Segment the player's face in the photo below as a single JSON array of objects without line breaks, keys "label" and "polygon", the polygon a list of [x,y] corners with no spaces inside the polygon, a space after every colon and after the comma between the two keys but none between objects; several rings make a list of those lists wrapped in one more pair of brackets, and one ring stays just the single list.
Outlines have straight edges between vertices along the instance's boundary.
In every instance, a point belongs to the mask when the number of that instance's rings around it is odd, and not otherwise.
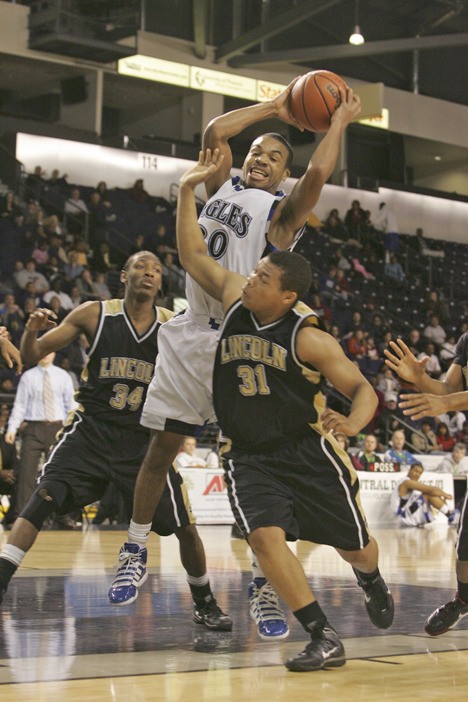
[{"label": "player's face", "polygon": [[267,314],[268,316],[273,315],[278,311],[280,316],[282,309],[282,302],[285,293],[282,289],[281,278],[281,269],[271,263],[267,257],[260,261],[252,272],[247,278],[247,280],[242,289],[241,296],[242,305],[258,315]]},{"label": "player's face", "polygon": [[261,136],[253,142],[245,160],[243,166],[243,179],[246,187],[261,189],[273,193],[277,192],[282,180],[289,176],[289,169],[286,168],[288,153],[286,147],[279,141],[271,137],[265,136]]},{"label": "player's face", "polygon": [[412,480],[419,480],[421,477],[423,473],[423,468],[420,466],[414,466],[409,469],[408,474],[408,478]]},{"label": "player's face", "polygon": [[162,269],[161,264],[158,258],[152,254],[142,254],[135,257],[131,262],[127,270],[122,273],[122,280],[126,283],[128,291],[132,293],[145,294],[154,298],[160,289],[162,280]]}]

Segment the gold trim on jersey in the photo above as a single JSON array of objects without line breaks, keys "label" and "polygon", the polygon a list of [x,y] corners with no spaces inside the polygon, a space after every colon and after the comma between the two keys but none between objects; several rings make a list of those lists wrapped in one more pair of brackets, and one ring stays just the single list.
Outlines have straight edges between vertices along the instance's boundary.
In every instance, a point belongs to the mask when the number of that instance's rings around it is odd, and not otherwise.
[{"label": "gold trim on jersey", "polygon": [[122,314],[124,309],[123,304],[124,303],[123,299],[117,299],[113,299],[104,301],[104,315],[114,316],[120,314]]}]

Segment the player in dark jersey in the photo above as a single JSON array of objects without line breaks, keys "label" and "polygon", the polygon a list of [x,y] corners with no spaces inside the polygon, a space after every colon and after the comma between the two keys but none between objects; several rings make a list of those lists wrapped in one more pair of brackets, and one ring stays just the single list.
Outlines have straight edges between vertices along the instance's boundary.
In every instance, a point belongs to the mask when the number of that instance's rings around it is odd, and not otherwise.
[{"label": "player in dark jersey", "polygon": [[[353,566],[359,585],[363,588],[368,615],[375,626],[388,629],[393,620],[393,599],[379,571],[377,541],[369,534],[359,497],[359,480],[348,455],[339,446],[333,432],[354,436],[370,421],[378,401],[373,389],[332,336],[319,329],[317,314],[298,301],[311,283],[311,269],[305,258],[293,252],[275,251],[261,260],[248,278],[224,269],[209,257],[196,216],[194,188],[218,168],[223,157],[217,151],[200,152],[199,163],[181,178],[177,214],[177,234],[180,259],[189,274],[213,297],[221,301],[226,315],[220,333],[213,375],[214,404],[219,424],[227,443],[223,461],[231,506],[238,524],[251,545],[268,580],[312,638],[303,652],[285,663],[290,670],[307,671],[340,666],[346,662],[344,648],[309,587],[303,568],[285,541],[299,538],[334,546],[340,555]],[[325,379],[351,400],[349,417],[327,408],[321,387]]]},{"label": "player in dark jersey", "polygon": [[[125,300],[86,302],[75,309],[56,327],[51,310],[39,309],[30,316],[21,343],[22,356],[27,363],[33,363],[47,354],[67,346],[81,333],[86,334],[90,347],[77,396],[78,407],[48,457],[39,483],[30,501],[14,524],[10,537],[0,556],[0,601],[12,576],[26,553],[32,546],[45,519],[53,512],[63,514],[99,500],[111,481],[118,487],[123,497],[127,513],[131,514],[136,478],[148,444],[149,432],[139,421],[148,386],[152,378],[158,349],[157,338],[160,325],[172,316],[172,312],[155,306],[154,301],[161,284],[161,264],[153,253],[145,251],[130,256],[120,277],[125,286]],[[194,602],[194,620],[212,629],[230,630],[233,622],[219,608],[211,591],[206,569],[204,548],[196,529],[181,476],[171,467],[163,497],[154,515],[151,529],[161,535],[175,534],[179,540],[181,559],[186,571]],[[136,599],[139,587],[146,578],[146,550],[135,545],[139,558],[130,562],[125,553],[120,556],[117,575],[109,597],[112,604],[120,604],[120,589],[127,591],[129,581],[134,584],[132,601]],[[38,332],[48,331],[38,338]]]},{"label": "player in dark jersey", "polygon": [[[404,380],[415,385],[420,393],[399,395],[402,401],[399,406],[403,409],[403,413],[415,421],[427,416],[436,417],[446,412],[468,410],[468,333],[464,333],[458,340],[453,361],[443,381],[433,379],[424,370],[429,357],[418,360],[403,341],[399,339],[395,342],[390,342],[393,351],[385,350],[386,364]],[[457,588],[454,598],[434,611],[427,619],[425,629],[428,634],[435,636],[442,634],[455,627],[462,618],[468,615],[468,491],[462,509],[456,546],[456,566]]]}]

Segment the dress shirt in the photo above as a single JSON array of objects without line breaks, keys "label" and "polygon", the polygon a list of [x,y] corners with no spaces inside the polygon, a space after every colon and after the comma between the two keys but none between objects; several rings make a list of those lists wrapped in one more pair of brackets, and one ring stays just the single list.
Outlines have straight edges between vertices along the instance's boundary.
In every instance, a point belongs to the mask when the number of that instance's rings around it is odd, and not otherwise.
[{"label": "dress shirt", "polygon": [[177,455],[174,461],[176,468],[195,467],[206,467],[206,462],[201,457],[195,454],[193,455],[187,453],[181,450]]},{"label": "dress shirt", "polygon": [[75,407],[73,384],[68,373],[54,365],[49,365],[47,369],[37,366],[23,373],[19,382],[14,403],[9,420],[7,431],[16,433],[23,421],[46,421],[44,409],[43,390],[44,375],[45,369],[49,374],[54,396],[54,405],[56,416],[54,420],[63,422],[66,418],[69,411]]}]

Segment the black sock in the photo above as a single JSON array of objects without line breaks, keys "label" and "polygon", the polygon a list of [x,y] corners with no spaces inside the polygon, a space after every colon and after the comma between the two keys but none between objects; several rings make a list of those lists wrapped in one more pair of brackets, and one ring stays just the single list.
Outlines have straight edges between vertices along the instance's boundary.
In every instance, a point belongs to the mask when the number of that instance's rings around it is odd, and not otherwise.
[{"label": "black sock", "polygon": [[326,616],[317,601],[315,601],[293,612],[294,616],[296,617],[307,633],[311,634],[315,631],[321,631],[328,622]]},{"label": "black sock", "polygon": [[380,576],[380,572],[378,566],[374,571],[370,573],[365,573],[353,567],[353,570],[356,575],[358,579],[358,583],[361,585],[371,584],[376,577]]},{"label": "black sock", "polygon": [[194,601],[197,606],[202,606],[214,599],[214,596],[211,590],[210,584],[209,582],[204,585],[200,586],[196,586],[189,583],[190,588],[192,595]]},{"label": "black sock", "polygon": [[6,589],[18,566],[10,561],[4,558],[0,558],[0,588]]},{"label": "black sock", "polygon": [[466,603],[468,603],[468,583],[463,583],[458,580],[457,579],[459,597]]}]

